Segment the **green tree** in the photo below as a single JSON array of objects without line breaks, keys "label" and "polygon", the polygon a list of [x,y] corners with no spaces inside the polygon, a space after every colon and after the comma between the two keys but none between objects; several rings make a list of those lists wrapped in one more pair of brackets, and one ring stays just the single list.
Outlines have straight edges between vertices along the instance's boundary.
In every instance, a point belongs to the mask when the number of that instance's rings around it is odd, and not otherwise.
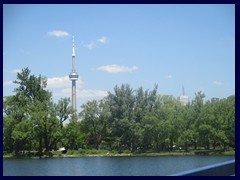
[{"label": "green tree", "polygon": [[[46,78],[39,75],[38,77],[30,74],[30,70],[26,68],[21,71],[23,72],[17,74],[17,79],[13,82],[19,86],[14,89],[15,95],[5,98],[4,103],[5,123],[4,128],[5,134],[11,135],[11,137],[4,139],[10,139],[10,142],[13,142],[12,151],[14,150],[17,153],[21,151],[25,151],[27,149],[38,149],[40,158],[42,155],[42,151],[45,150],[45,154],[49,155],[50,150],[54,147],[58,140],[61,133],[59,130],[59,123],[54,107],[51,97],[52,96],[50,92],[46,90],[47,82]],[[37,147],[32,147],[33,142],[38,142]],[[6,130],[12,130],[8,133],[6,133]],[[8,144],[6,147],[7,148],[11,147]]]},{"label": "green tree", "polygon": [[173,145],[177,144],[178,142],[178,138],[180,134],[181,129],[181,125],[180,123],[182,120],[182,106],[179,101],[178,101],[172,96],[162,96],[160,99],[161,106],[158,108],[157,113],[156,111],[159,121],[159,127],[160,127],[159,131],[163,132],[165,133],[160,133],[159,140],[161,143],[161,149],[166,149],[173,150]]},{"label": "green tree", "polygon": [[[194,128],[196,132],[196,137],[195,142],[196,140],[195,146],[195,150],[200,142],[201,145],[203,142],[208,142],[208,140],[203,140],[199,137],[199,128],[202,124],[200,114],[202,111],[204,105],[204,101],[205,95],[203,92],[199,91],[200,92],[195,93],[195,97],[191,104],[192,110],[190,119],[192,124],[194,124]],[[201,131],[204,129],[203,127]],[[203,135],[204,137],[204,134]]]},{"label": "green tree", "polygon": [[111,116],[109,123],[111,124],[111,136],[115,138],[118,143],[116,148],[120,151],[123,148],[127,148],[132,151],[134,145],[135,139],[136,139],[134,135],[137,134],[133,132],[133,127],[135,123],[134,118],[134,104],[135,100],[134,93],[133,89],[128,85],[121,85],[121,87],[115,86],[114,91],[114,93],[109,93],[108,97],[107,98],[108,107],[110,108],[110,112]]},{"label": "green tree", "polygon": [[106,105],[105,104],[104,100],[100,101],[92,100],[93,101],[89,101],[81,106],[83,109],[80,113],[79,115],[82,119],[81,123],[83,130],[87,135],[87,141],[89,145],[93,145],[94,147],[95,148],[99,150],[102,141],[106,136],[107,125],[109,116],[109,112]]},{"label": "green tree", "polygon": [[[231,95],[233,96],[229,96],[226,100],[225,111],[222,113],[224,114],[222,120],[223,126],[223,130],[225,133],[227,137],[228,141],[228,145],[233,148],[235,148],[235,95]],[[223,145],[226,146],[226,144]]]},{"label": "green tree", "polygon": [[63,124],[68,118],[69,120],[70,115],[73,114],[72,107],[70,105],[70,98],[62,98],[57,102],[59,103],[55,104],[55,111],[57,116],[59,120],[59,125],[60,123],[61,128],[63,128]]},{"label": "green tree", "polygon": [[157,137],[159,133],[158,123],[159,119],[152,113],[147,113],[149,114],[145,115],[141,122],[142,131],[141,146],[143,149],[144,150],[152,149],[154,145],[156,139],[156,135]]},{"label": "green tree", "polygon": [[12,133],[12,137],[13,141],[15,154],[18,155],[20,151],[24,151],[22,153],[24,156],[26,149],[30,154],[30,152],[32,148],[32,141],[34,140],[33,137],[32,125],[30,121],[26,119],[25,119],[20,122],[21,123],[16,124],[16,125]]},{"label": "green tree", "polygon": [[62,132],[63,135],[61,140],[61,144],[58,146],[65,147],[67,149],[74,150],[78,150],[80,148],[86,148],[86,144],[85,140],[86,138],[84,132],[82,131],[82,127],[81,122],[79,122],[71,121],[63,127]]},{"label": "green tree", "polygon": [[[207,102],[204,107],[202,113],[200,114],[201,120],[202,123],[211,126],[211,144],[215,150],[216,145],[217,146],[222,146],[226,151],[226,147],[229,146],[235,147],[234,143],[235,137],[234,139],[235,127],[235,105],[234,101],[235,101],[233,97],[229,97],[226,99],[222,99],[218,101],[214,102]],[[233,141],[233,145],[229,145],[232,143]]]}]

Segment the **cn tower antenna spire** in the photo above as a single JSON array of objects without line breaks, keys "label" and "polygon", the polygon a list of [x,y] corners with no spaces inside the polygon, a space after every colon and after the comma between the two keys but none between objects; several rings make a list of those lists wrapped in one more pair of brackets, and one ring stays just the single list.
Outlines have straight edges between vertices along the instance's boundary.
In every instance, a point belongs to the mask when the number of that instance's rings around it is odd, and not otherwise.
[{"label": "cn tower antenna spire", "polygon": [[74,37],[73,35],[72,46],[72,72],[76,72],[75,61],[75,52],[74,41]]},{"label": "cn tower antenna spire", "polygon": [[75,56],[75,52],[74,43],[74,34],[73,36],[72,39],[73,37],[72,44],[72,56]]}]

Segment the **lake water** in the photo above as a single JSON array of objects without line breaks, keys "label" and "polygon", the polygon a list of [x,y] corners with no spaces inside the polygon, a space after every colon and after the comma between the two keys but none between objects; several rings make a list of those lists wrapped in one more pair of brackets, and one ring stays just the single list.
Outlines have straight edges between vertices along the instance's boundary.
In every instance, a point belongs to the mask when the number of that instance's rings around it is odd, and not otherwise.
[{"label": "lake water", "polygon": [[196,168],[208,165],[210,165],[235,159],[235,156],[160,156],[156,157],[88,157],[66,158],[57,158],[35,159],[3,159],[3,175],[6,176],[125,176],[162,176],[169,175]]}]

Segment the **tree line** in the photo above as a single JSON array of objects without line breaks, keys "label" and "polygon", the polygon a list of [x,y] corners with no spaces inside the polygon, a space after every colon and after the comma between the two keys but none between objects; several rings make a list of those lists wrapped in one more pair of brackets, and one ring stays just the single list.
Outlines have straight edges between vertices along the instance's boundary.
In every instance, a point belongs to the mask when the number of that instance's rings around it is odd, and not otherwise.
[{"label": "tree line", "polygon": [[[133,152],[152,150],[157,152],[162,151],[171,151],[177,147],[181,147],[187,152],[189,148],[220,149],[235,148],[235,95],[222,99],[213,102],[209,101],[204,102],[205,94],[201,92],[195,93],[195,98],[186,105],[183,105],[172,96],[161,95],[157,94],[157,85],[151,90],[145,90],[141,87],[134,91],[127,83],[120,86],[115,86],[113,92],[108,92],[108,96],[100,100],[91,100],[81,106],[82,111],[78,114],[72,110],[69,98],[62,98],[55,104],[52,99],[52,93],[46,90],[47,84],[47,79],[39,74],[39,76],[31,75],[29,68],[24,68],[22,72],[17,74],[17,79],[13,82],[19,86],[14,89],[14,95],[4,97],[3,102],[3,150],[10,153],[17,155],[30,153],[32,151],[38,151],[38,156],[49,155],[52,150],[56,150],[61,147],[71,150],[86,149],[99,149],[115,150],[119,152],[127,149]],[[63,123],[68,119],[68,123]]]}]

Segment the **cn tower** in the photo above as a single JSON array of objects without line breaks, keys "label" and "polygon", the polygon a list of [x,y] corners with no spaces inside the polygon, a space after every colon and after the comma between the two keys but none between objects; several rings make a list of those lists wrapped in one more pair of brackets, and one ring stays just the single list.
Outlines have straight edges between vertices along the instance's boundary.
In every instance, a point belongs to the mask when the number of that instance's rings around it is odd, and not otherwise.
[{"label": "cn tower", "polygon": [[77,81],[79,76],[78,75],[76,72],[75,61],[75,54],[74,41],[74,37],[73,35],[72,50],[72,71],[69,76],[69,78],[72,82],[72,108],[75,112],[77,111],[76,106],[76,81]]}]

